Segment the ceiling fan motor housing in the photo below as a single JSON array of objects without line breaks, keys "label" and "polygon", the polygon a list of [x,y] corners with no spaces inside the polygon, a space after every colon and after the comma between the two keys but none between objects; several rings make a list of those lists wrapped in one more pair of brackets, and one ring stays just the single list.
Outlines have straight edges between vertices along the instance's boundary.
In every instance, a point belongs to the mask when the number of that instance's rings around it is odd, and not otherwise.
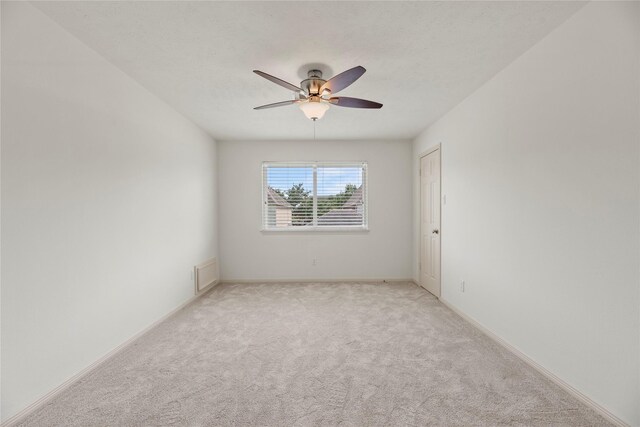
[{"label": "ceiling fan motor housing", "polygon": [[322,78],[322,72],[319,70],[311,70],[307,72],[309,77],[301,82],[301,86],[308,96],[317,95],[322,95],[319,93],[321,86],[327,81]]}]

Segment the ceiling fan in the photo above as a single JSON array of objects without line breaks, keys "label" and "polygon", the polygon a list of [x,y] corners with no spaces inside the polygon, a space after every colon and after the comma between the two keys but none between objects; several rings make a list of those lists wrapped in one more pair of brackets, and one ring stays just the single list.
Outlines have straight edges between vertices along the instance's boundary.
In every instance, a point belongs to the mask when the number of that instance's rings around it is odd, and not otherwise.
[{"label": "ceiling fan", "polygon": [[349,86],[364,74],[366,70],[363,66],[357,66],[335,76],[328,80],[323,80],[321,70],[313,69],[308,72],[308,78],[302,81],[299,87],[283,80],[258,70],[253,70],[256,74],[274,83],[294,92],[295,98],[291,100],[274,103],[253,108],[257,110],[297,104],[308,119],[315,121],[323,117],[331,104],[342,107],[377,109],[381,108],[383,104],[358,98],[344,97],[333,97],[332,95]]}]

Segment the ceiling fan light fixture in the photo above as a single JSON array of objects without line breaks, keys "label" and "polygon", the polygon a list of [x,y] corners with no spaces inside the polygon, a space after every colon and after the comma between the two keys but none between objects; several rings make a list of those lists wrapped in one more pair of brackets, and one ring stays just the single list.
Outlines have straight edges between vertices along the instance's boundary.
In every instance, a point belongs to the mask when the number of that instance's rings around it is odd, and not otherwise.
[{"label": "ceiling fan light fixture", "polygon": [[255,107],[254,110],[260,110],[297,104],[304,113],[306,117],[314,121],[321,119],[329,108],[331,104],[340,107],[367,109],[380,109],[383,105],[379,103],[358,98],[344,97],[334,97],[333,95],[351,85],[365,73],[365,68],[361,66],[356,66],[337,75],[328,80],[323,80],[321,70],[313,69],[308,72],[308,78],[304,80],[297,86],[258,70],[253,70],[256,74],[276,84],[294,92],[294,99],[287,101],[278,102]]},{"label": "ceiling fan light fixture", "polygon": [[328,104],[320,101],[310,100],[298,104],[300,108],[307,118],[315,121],[316,120],[321,119],[329,108]]}]

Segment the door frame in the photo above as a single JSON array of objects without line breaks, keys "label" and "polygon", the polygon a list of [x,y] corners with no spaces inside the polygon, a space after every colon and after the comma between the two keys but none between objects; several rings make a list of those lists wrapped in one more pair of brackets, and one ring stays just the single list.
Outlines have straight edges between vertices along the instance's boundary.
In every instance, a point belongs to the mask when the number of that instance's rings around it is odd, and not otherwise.
[{"label": "door frame", "polygon": [[439,294],[435,297],[440,298],[442,287],[442,206],[442,202],[443,198],[442,191],[442,143],[439,143],[430,147],[425,151],[421,152],[418,156],[418,182],[419,215],[418,220],[419,224],[418,231],[419,235],[418,248],[419,262],[418,281],[421,288],[426,289],[422,282],[422,258],[423,254],[422,247],[422,216],[423,212],[422,187],[422,179],[421,175],[422,159],[427,156],[439,150],[440,152],[440,175],[439,179],[440,185],[440,198],[439,202],[440,218],[439,238],[440,264],[440,275]]}]

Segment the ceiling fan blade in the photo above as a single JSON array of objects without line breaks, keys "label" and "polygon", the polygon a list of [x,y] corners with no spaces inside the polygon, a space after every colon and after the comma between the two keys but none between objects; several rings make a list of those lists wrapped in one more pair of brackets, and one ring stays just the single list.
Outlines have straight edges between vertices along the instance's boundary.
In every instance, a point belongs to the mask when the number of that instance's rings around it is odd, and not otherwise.
[{"label": "ceiling fan blade", "polygon": [[285,88],[295,92],[299,92],[303,90],[299,87],[294,85],[283,80],[263,72],[258,70],[253,70],[253,72],[264,78]]},{"label": "ceiling fan blade", "polygon": [[365,68],[361,66],[357,66],[335,76],[323,84],[323,85],[320,89],[320,95],[325,90],[329,90],[333,94],[334,94],[352,84],[366,72]]},{"label": "ceiling fan blade", "polygon": [[332,103],[337,106],[353,108],[360,108],[377,109],[382,108],[383,104],[358,98],[344,97],[333,97],[328,100]]},{"label": "ceiling fan blade", "polygon": [[298,100],[287,100],[289,101],[284,101],[270,104],[264,105],[257,107],[254,108],[254,110],[258,110],[272,108],[289,105],[298,102]]}]

